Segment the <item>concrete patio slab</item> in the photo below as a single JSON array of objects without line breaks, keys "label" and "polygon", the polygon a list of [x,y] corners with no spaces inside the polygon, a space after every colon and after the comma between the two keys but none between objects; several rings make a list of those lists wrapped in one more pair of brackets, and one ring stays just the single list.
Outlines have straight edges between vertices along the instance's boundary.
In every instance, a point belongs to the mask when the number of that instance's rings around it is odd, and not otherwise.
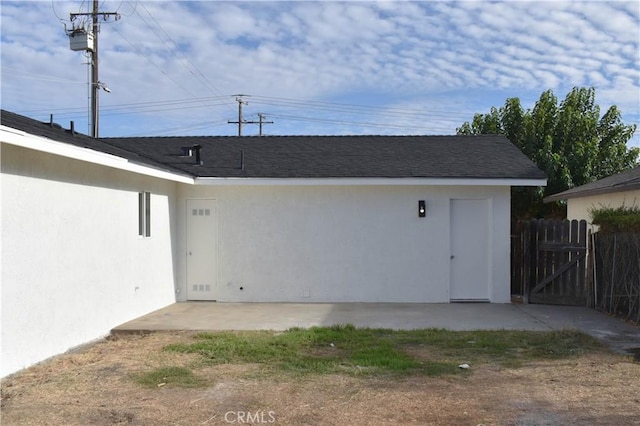
[{"label": "concrete patio slab", "polygon": [[336,304],[322,303],[305,304],[287,303],[230,303],[208,302],[183,302],[173,304],[114,328],[111,333],[140,333],[165,330],[270,330],[283,331],[293,327],[303,328],[341,324],[352,324],[358,327],[401,329],[439,328],[454,330],[557,330],[570,328],[583,331],[601,340],[617,352],[625,352],[640,347],[640,328],[597,311],[584,307],[537,305],[470,303],[450,304],[359,303],[340,303]]}]

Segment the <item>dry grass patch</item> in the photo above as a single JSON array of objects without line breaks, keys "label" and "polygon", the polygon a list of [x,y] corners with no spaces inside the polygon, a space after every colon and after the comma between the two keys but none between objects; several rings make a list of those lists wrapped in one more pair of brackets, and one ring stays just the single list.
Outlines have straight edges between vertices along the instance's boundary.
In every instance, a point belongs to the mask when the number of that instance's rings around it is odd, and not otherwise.
[{"label": "dry grass patch", "polygon": [[[357,374],[350,367],[332,372],[313,373],[273,367],[269,362],[239,361],[215,363],[198,353],[186,353],[164,350],[167,345],[181,344],[190,345],[201,339],[192,333],[163,332],[140,336],[129,336],[101,341],[73,353],[62,355],[4,379],[2,383],[2,425],[101,425],[124,424],[147,425],[227,425],[225,413],[273,413],[277,424],[287,425],[402,424],[468,425],[489,424],[551,424],[630,425],[638,423],[637,414],[640,410],[640,366],[629,357],[612,354],[597,347],[569,351],[569,355],[558,357],[558,353],[522,357],[530,351],[512,351],[520,360],[516,369],[499,357],[494,362],[483,342],[474,348],[467,336],[458,336],[474,349],[468,352],[455,350],[455,346],[442,352],[438,347],[414,342],[405,334],[397,349],[418,362],[443,359],[463,359],[471,364],[471,369],[463,374],[444,374],[433,376],[417,373],[393,373]],[[142,386],[134,380],[138,375],[171,366],[186,368],[204,385],[199,387],[161,386]],[[306,355],[321,357],[335,356],[334,347],[343,358],[353,349],[346,344],[333,341],[335,347],[310,346]]]}]

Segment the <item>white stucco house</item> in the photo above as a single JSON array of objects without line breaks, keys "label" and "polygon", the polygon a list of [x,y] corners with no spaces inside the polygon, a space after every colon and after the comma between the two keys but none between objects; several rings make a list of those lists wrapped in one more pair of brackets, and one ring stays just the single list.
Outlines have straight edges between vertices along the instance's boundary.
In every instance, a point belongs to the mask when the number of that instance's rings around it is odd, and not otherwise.
[{"label": "white stucco house", "polygon": [[550,202],[566,200],[567,206],[567,220],[586,220],[590,225],[591,221],[590,212],[595,209],[606,207],[615,208],[625,206],[629,207],[640,206],[640,165],[633,168],[599,180],[583,185],[546,197],[543,202]]},{"label": "white stucco house", "polygon": [[327,136],[90,138],[57,125],[2,111],[0,127],[1,157],[1,314],[2,376],[104,335],[116,326],[177,301],[196,300],[247,302],[395,302],[444,303],[463,301],[510,302],[510,187],[546,184],[545,175],[503,136]]}]

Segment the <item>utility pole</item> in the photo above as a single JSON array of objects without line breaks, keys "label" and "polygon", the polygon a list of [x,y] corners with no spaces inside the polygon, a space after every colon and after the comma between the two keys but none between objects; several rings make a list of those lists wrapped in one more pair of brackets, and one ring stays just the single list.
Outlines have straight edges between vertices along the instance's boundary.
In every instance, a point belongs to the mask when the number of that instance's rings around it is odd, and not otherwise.
[{"label": "utility pole", "polygon": [[264,121],[265,115],[261,113],[258,113],[259,121],[249,121],[243,120],[242,115],[242,105],[248,105],[248,103],[241,98],[244,96],[249,96],[247,95],[235,95],[238,103],[238,121],[228,121],[229,124],[238,124],[238,136],[242,136],[242,124],[259,124],[259,135],[263,137],[263,124],[272,124],[274,121]]},{"label": "utility pole", "polygon": [[242,116],[242,105],[248,105],[248,102],[244,101],[241,96],[247,96],[245,95],[236,95],[236,100],[238,103],[238,120],[236,121],[228,121],[229,124],[238,124],[238,136],[242,136],[242,125],[244,122]]},{"label": "utility pole", "polygon": [[271,121],[264,121],[264,118],[266,118],[265,114],[261,113],[258,113],[259,121],[259,136],[263,136],[263,123],[266,124],[272,124],[275,122]]},{"label": "utility pole", "polygon": [[99,17],[101,14],[105,22],[109,16],[114,16],[117,21],[120,16],[117,12],[99,12],[99,0],[93,0],[92,12],[76,13],[70,13],[70,20],[73,21],[79,16],[92,16],[92,26],[91,31],[93,38],[93,47],[85,49],[91,52],[91,67],[92,67],[90,88],[91,96],[91,136],[95,138],[99,138],[99,90],[102,89],[108,92],[110,91],[104,84],[99,81],[98,64],[98,35],[100,30]]}]

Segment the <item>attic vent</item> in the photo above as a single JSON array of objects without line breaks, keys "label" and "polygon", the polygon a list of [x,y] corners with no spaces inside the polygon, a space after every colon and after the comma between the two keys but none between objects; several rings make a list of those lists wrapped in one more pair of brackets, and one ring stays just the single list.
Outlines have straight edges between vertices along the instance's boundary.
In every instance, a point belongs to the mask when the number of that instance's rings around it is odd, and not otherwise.
[{"label": "attic vent", "polygon": [[193,154],[193,147],[189,146],[182,146],[181,149],[182,154],[180,155],[183,157],[191,157]]}]

